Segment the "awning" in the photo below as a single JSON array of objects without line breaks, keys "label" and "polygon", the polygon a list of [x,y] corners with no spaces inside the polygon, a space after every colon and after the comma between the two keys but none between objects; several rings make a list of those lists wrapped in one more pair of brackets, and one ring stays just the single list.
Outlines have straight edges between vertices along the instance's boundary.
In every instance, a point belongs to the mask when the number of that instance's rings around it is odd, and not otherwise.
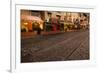
[{"label": "awning", "polygon": [[34,21],[43,22],[43,21],[40,17],[34,16],[25,15],[21,15],[21,19],[23,20],[27,20]]}]

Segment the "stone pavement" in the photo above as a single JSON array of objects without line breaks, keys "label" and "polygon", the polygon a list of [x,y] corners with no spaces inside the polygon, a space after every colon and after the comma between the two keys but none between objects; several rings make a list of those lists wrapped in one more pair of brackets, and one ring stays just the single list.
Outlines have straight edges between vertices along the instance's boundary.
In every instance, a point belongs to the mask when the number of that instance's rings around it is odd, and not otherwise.
[{"label": "stone pavement", "polygon": [[36,36],[33,38],[22,39],[21,42],[21,62],[25,63],[26,62],[38,62],[53,61],[58,61],[73,60],[88,60],[89,58],[89,31],[87,30],[79,30],[81,31],[76,31],[68,32],[52,35],[46,35]]}]

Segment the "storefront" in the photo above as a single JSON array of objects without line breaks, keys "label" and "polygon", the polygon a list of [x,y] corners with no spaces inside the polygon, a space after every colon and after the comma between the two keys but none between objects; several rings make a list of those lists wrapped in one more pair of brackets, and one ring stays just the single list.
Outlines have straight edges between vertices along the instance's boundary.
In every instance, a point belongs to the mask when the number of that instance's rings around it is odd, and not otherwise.
[{"label": "storefront", "polygon": [[21,13],[21,31],[24,32],[29,32],[36,31],[38,27],[39,28],[42,30],[43,30],[43,23],[44,23],[40,16],[40,15],[39,11],[38,13],[33,12],[30,10],[31,11],[27,10],[22,10]]},{"label": "storefront", "polygon": [[46,19],[45,24],[45,31],[48,31],[46,32],[51,31],[60,31],[64,30],[64,20],[61,20],[63,16],[64,19],[64,13],[60,12],[50,12],[46,11],[45,14],[45,21]]}]

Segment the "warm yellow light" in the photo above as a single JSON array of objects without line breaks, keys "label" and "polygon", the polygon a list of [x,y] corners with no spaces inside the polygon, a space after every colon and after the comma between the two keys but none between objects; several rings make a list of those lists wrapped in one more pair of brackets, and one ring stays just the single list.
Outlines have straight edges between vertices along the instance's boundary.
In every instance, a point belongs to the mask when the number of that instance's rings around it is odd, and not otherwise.
[{"label": "warm yellow light", "polygon": [[43,29],[43,25],[41,24],[40,23],[40,28]]},{"label": "warm yellow light", "polygon": [[25,21],[24,25],[28,25],[27,21],[26,23]]}]

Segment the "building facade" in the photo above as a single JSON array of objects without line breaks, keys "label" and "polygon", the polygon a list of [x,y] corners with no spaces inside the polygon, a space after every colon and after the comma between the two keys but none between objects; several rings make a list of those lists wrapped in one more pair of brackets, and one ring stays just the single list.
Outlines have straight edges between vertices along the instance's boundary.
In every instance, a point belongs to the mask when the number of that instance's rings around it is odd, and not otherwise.
[{"label": "building facade", "polygon": [[21,15],[20,13],[21,17],[21,30],[23,31],[30,32],[38,30],[36,29],[39,28],[43,31],[48,31],[46,32],[51,31],[64,31],[68,29],[72,29],[71,30],[76,27],[77,29],[77,27],[81,28],[79,27],[86,28],[84,27],[89,26],[89,17],[90,17],[89,13],[85,13],[73,12],[67,12],[53,11],[42,11],[28,10],[21,10]]}]

